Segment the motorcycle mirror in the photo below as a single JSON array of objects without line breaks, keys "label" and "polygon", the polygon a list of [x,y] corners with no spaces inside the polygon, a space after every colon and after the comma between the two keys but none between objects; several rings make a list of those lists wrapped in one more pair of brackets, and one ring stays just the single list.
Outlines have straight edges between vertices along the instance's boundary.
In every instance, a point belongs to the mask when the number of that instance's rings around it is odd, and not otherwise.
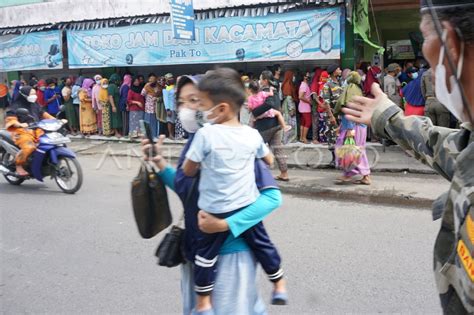
[{"label": "motorcycle mirror", "polygon": [[27,109],[23,108],[18,108],[16,111],[16,112],[18,115],[27,116],[29,115],[29,111]]}]

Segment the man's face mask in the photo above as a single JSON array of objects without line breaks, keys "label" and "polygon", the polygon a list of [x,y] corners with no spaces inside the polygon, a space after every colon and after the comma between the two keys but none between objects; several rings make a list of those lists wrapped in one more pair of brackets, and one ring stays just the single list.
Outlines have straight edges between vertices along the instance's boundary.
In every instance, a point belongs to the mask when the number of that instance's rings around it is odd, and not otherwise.
[{"label": "man's face mask", "polygon": [[461,42],[461,51],[459,60],[457,66],[457,76],[451,75],[449,78],[451,88],[451,92],[449,92],[447,84],[447,73],[446,68],[443,63],[446,49],[446,40],[447,32],[444,30],[442,37],[442,45],[441,45],[438,63],[435,72],[435,91],[437,99],[461,122],[468,122],[470,121],[469,117],[464,110],[462,93],[459,80],[462,73],[464,54],[464,41]]}]

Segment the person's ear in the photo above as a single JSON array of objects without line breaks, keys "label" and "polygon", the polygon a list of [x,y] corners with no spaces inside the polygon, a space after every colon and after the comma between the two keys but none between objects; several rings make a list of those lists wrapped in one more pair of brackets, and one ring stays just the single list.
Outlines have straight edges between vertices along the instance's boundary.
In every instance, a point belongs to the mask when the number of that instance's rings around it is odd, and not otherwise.
[{"label": "person's ear", "polygon": [[219,113],[223,113],[227,111],[229,110],[227,109],[229,109],[231,105],[227,103],[223,102],[225,103],[222,103],[218,104],[219,108],[218,109]]},{"label": "person's ear", "polygon": [[[448,21],[444,21],[443,20],[442,25],[446,33],[446,43],[447,53],[449,53],[453,61],[455,67],[457,66],[459,58],[460,58],[461,50],[461,40],[455,28]],[[450,67],[446,67],[448,68],[450,73]]]}]

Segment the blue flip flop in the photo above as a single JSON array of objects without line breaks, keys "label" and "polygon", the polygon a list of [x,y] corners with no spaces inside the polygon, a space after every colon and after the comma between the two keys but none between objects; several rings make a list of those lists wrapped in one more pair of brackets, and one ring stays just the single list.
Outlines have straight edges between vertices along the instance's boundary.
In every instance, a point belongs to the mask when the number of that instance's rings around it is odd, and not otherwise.
[{"label": "blue flip flop", "polygon": [[274,292],[272,293],[272,297],[271,304],[274,305],[287,305],[288,303],[288,294],[285,292]]}]

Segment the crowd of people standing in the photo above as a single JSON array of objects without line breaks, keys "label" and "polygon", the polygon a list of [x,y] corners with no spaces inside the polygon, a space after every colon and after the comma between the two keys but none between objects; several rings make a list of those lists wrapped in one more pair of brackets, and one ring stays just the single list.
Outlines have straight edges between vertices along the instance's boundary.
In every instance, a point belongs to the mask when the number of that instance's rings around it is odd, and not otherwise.
[{"label": "crowd of people standing", "polygon": [[[436,126],[453,127],[453,120],[447,109],[436,99],[431,72],[423,60],[416,65],[407,61],[402,67],[397,63],[391,63],[384,69],[363,61],[356,71],[340,68],[336,63],[323,68],[317,67],[312,71],[287,70],[283,72],[281,65],[274,65],[261,72],[260,76],[249,73],[240,72],[247,94],[247,102],[240,112],[240,122],[257,129],[273,150],[280,173],[276,178],[285,181],[289,180],[287,163],[281,145],[297,142],[305,144],[326,144],[332,156],[331,166],[337,167],[336,150],[344,145],[346,137],[350,135],[362,152],[359,166],[344,174],[337,182],[342,184],[353,182],[354,175],[361,175],[362,179],[356,182],[370,185],[370,169],[365,150],[367,140],[379,141],[365,125],[351,123],[345,119],[341,109],[355,96],[373,97],[370,88],[373,83],[379,83],[389,98],[404,110],[405,115],[427,115]],[[144,76],[127,74],[120,76],[114,72],[108,79],[99,74],[91,78],[81,76],[77,78],[67,77],[60,80],[53,78],[39,80],[32,76],[28,84],[21,80],[13,81],[10,90],[4,85],[0,85],[0,108],[6,108],[8,104],[18,98],[20,88],[26,84],[37,90],[38,102],[52,117],[59,113],[61,105],[65,105],[65,118],[68,122],[67,128],[72,135],[138,138],[142,136],[139,121],[144,120],[149,123],[153,137],[158,138],[162,133],[171,139],[182,139],[188,137],[177,114],[174,76],[170,73],[160,76],[150,72],[146,81]]]},{"label": "crowd of people standing", "polygon": [[76,78],[73,77],[40,79],[32,76],[29,82],[22,80],[16,80],[12,82],[10,89],[5,84],[0,84],[0,121],[4,121],[4,109],[18,99],[20,88],[24,86],[30,86],[36,90],[38,98],[36,102],[52,116],[56,116],[60,110],[61,106],[64,105],[64,117],[68,122],[67,128],[71,135],[81,135],[85,136],[96,135],[111,137],[123,137],[138,138],[142,135],[139,126],[139,120],[143,119],[150,123],[154,138],[162,134],[172,139],[181,139],[186,136],[176,115],[174,91],[175,80],[173,74],[168,73],[161,78],[153,73],[149,74],[147,83],[143,75],[126,74],[122,77],[115,73],[108,78],[98,74],[91,78],[80,76]]}]

